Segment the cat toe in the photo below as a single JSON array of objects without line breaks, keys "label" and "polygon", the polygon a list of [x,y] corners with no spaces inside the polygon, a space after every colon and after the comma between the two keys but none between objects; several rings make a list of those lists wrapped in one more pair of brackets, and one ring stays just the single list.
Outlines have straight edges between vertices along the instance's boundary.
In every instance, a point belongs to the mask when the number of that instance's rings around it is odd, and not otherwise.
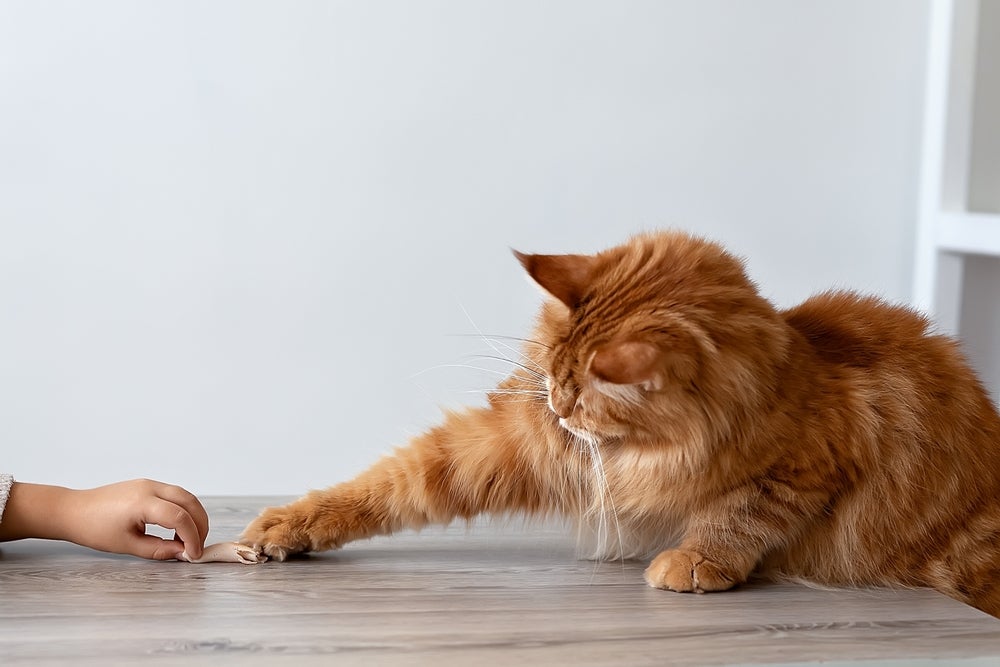
[{"label": "cat toe", "polygon": [[697,552],[683,549],[674,549],[662,552],[653,560],[645,572],[645,580],[651,587],[679,592],[691,592],[700,593],[726,590],[733,587],[737,582],[735,577],[731,575],[719,564],[709,560]]},{"label": "cat toe", "polygon": [[246,527],[239,541],[260,550],[271,559],[281,562],[285,560],[291,555],[309,550],[310,542],[304,528],[303,521],[286,507],[267,508],[252,522]]},{"label": "cat toe", "polygon": [[291,554],[287,548],[274,544],[265,544],[260,547],[264,554],[276,562],[284,562]]}]

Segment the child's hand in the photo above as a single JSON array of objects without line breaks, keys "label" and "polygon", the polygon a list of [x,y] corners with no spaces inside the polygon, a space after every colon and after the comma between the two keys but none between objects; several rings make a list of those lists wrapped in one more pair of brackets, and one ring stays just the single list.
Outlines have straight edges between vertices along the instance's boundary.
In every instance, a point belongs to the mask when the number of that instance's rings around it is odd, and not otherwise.
[{"label": "child's hand", "polygon": [[[102,551],[135,555],[146,559],[165,560],[176,558],[184,550],[192,558],[200,558],[209,529],[208,515],[200,502],[193,494],[179,487],[149,480],[133,480],[86,490],[75,490],[52,486],[18,483],[13,486],[0,528],[0,540],[34,537],[65,540]],[[145,534],[146,524],[155,524],[175,531],[175,539],[169,540]]]},{"label": "child's hand", "polygon": [[[194,495],[180,487],[149,480],[134,480],[76,492],[76,518],[69,527],[71,533],[66,539],[81,545],[104,551],[129,554],[149,559],[162,560],[173,559],[185,550],[193,558],[200,558],[209,529],[208,515],[201,503]],[[154,524],[176,531],[173,541],[146,534],[146,524]]]}]

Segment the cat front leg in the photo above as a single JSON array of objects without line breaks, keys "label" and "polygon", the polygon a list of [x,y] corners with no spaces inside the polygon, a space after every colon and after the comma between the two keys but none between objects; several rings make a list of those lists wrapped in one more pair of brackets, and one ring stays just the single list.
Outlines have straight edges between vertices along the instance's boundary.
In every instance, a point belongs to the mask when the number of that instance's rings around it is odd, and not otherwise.
[{"label": "cat front leg", "polygon": [[409,445],[380,460],[354,480],[320,491],[315,491],[287,505],[267,509],[245,529],[240,542],[262,549],[267,556],[279,561],[297,553],[337,548],[351,541],[430,524],[447,524],[457,518],[471,518],[482,513],[507,514],[515,512],[532,513],[548,510],[554,496],[542,480],[553,477],[544,468],[554,464],[538,441],[545,438],[525,420],[516,418],[503,409],[483,408],[450,414],[443,424],[414,439]]},{"label": "cat front leg", "polygon": [[693,516],[678,548],[663,551],[653,559],[645,573],[646,583],[655,588],[683,592],[701,593],[727,590],[746,581],[766,554],[788,542],[823,504],[828,496],[823,490],[794,488],[787,484],[769,480],[746,485],[705,506]]},{"label": "cat front leg", "polygon": [[282,561],[291,555],[312,551],[322,551],[337,548],[345,543],[363,536],[369,536],[374,532],[374,522],[367,520],[363,500],[359,499],[357,485],[346,484],[322,491],[312,492],[294,502],[284,506],[267,508],[244,530],[239,542],[261,550],[273,560]]}]

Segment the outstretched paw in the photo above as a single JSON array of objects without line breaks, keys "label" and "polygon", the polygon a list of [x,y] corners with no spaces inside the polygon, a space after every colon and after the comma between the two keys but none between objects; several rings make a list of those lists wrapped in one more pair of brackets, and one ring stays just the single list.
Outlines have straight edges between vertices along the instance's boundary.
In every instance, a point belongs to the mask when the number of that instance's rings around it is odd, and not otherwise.
[{"label": "outstretched paw", "polygon": [[312,550],[317,550],[318,546],[310,535],[309,527],[311,518],[309,514],[296,509],[291,505],[267,508],[243,531],[240,542],[260,550],[269,557],[277,561],[284,561],[288,556]]},{"label": "outstretched paw", "polygon": [[651,563],[645,572],[645,580],[651,587],[681,592],[692,592],[699,593],[728,590],[742,579],[719,564],[709,560],[696,551],[681,549],[672,549],[660,553]]}]

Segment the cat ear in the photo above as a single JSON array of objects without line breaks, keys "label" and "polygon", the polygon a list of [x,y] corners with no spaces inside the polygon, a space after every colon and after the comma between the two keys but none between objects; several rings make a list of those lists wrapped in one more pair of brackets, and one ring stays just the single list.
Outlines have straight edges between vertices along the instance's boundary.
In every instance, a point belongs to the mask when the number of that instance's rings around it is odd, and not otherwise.
[{"label": "cat ear", "polygon": [[590,371],[596,377],[606,382],[623,385],[643,385],[646,389],[657,390],[663,387],[663,354],[654,344],[640,341],[610,342],[599,348],[591,358]]},{"label": "cat ear", "polygon": [[668,379],[672,381],[690,382],[697,376],[699,363],[697,352],[691,343],[682,337],[671,337],[667,345],[657,345],[644,341],[615,341],[598,348],[591,359],[589,372],[597,378],[610,383],[624,385],[642,385],[646,390],[657,391],[663,388]]},{"label": "cat ear", "polygon": [[531,277],[546,291],[571,308],[576,308],[581,302],[585,293],[591,282],[595,261],[595,257],[584,255],[546,255],[524,254],[514,250],[514,254]]}]

